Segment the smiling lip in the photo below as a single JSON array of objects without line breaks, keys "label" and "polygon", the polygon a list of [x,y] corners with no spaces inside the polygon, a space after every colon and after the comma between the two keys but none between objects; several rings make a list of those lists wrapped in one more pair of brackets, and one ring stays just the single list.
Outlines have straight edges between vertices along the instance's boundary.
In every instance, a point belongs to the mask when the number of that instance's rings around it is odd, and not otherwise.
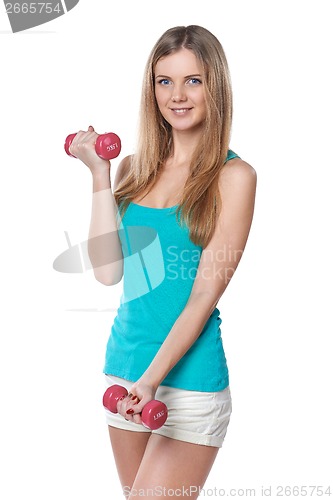
[{"label": "smiling lip", "polygon": [[193,108],[170,108],[174,113],[180,115],[184,114]]}]

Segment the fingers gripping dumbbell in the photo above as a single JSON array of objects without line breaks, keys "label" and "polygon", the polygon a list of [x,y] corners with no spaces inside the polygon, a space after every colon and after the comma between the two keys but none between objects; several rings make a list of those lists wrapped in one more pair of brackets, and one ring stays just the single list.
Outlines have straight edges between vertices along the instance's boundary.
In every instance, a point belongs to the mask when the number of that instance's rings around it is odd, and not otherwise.
[{"label": "fingers gripping dumbbell", "polygon": [[[121,143],[120,139],[116,134],[112,133],[107,133],[98,135],[95,146],[95,150],[98,156],[106,160],[110,160],[116,158],[120,154],[121,148]],[[66,153],[70,156],[77,158],[72,154],[70,153],[69,149],[74,138],[77,134],[70,134],[66,138],[64,146]]]},{"label": "fingers gripping dumbbell", "polygon": [[[166,420],[168,415],[168,411],[166,406],[163,402],[156,400],[150,400],[144,407],[141,413],[142,424],[147,428],[154,430],[159,428],[164,424]],[[118,413],[117,406],[118,401],[122,398],[128,395],[128,391],[123,387],[119,385],[113,385],[105,391],[103,398],[103,403],[104,407],[113,413]]]}]

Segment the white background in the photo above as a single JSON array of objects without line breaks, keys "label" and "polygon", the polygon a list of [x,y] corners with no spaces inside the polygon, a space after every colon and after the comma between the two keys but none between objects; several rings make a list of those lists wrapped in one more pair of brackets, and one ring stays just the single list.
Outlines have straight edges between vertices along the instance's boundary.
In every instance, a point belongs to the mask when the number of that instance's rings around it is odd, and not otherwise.
[{"label": "white background", "polygon": [[56,20],[23,33],[12,34],[3,4],[0,11],[1,92],[0,131],[1,149],[1,342],[0,346],[2,497],[7,500],[29,498],[36,500],[123,498],[111,450],[101,402],[104,385],[102,373],[106,343],[121,293],[121,285],[106,287],[94,280],[91,270],[79,275],[55,272],[52,261],[67,248],[66,230],[73,246],[87,238],[91,204],[91,173],[82,163],[65,155],[63,146],[66,135],[93,125],[98,133],[112,131],[119,134],[123,143],[122,155],[112,162],[112,179],[120,159],[134,150],[143,68],[152,45],[165,30],[176,25],[200,24],[219,37],[228,58],[233,83],[234,115],[231,148],[256,169],[258,180],[255,217],[245,253],[231,283],[219,303],[233,399],[233,412],[226,438],[204,488],[254,488],[260,498],[262,485],[276,493],[276,486],[328,486],[332,480],[332,284],[332,205],[331,198],[332,142],[332,27],[328,1],[249,1],[183,0],[124,2],[82,0],[72,11]]}]

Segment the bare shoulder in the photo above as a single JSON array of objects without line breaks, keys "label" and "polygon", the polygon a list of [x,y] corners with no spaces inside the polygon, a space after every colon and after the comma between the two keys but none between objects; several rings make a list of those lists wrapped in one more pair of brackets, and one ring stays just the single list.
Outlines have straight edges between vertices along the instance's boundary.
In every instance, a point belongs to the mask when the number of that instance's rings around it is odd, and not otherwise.
[{"label": "bare shoulder", "polygon": [[257,180],[257,175],[256,171],[252,165],[243,160],[239,158],[233,158],[225,163],[219,175],[219,185],[220,189],[224,192],[229,189],[237,186],[242,187],[246,187],[250,188],[255,189]]},{"label": "bare shoulder", "polygon": [[221,171],[220,179],[224,178],[236,178],[236,177],[240,178],[249,179],[252,177],[256,178],[256,172],[253,166],[243,160],[239,158],[233,158],[225,163]]},{"label": "bare shoulder", "polygon": [[121,181],[125,178],[129,171],[131,166],[131,160],[133,155],[128,155],[120,161],[115,174],[114,183],[114,190],[118,188],[117,187]]}]

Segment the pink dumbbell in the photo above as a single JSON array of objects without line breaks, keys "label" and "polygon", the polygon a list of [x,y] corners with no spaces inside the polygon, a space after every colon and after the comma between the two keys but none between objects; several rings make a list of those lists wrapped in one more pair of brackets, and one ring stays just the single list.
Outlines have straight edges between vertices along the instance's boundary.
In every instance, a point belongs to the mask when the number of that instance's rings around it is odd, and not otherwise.
[{"label": "pink dumbbell", "polygon": [[[153,430],[160,428],[164,424],[166,420],[168,415],[168,411],[166,406],[163,402],[156,400],[150,400],[144,407],[141,413],[142,424],[147,428]],[[117,406],[118,401],[124,396],[125,398],[128,394],[128,391],[123,387],[119,385],[111,385],[105,392],[103,398],[103,403],[104,407],[113,413],[118,413]]]},{"label": "pink dumbbell", "polygon": [[[95,148],[97,155],[106,160],[110,160],[116,158],[120,154],[121,148],[121,143],[120,139],[116,134],[112,133],[106,133],[98,136],[96,141]],[[69,134],[66,139],[64,146],[66,153],[70,156],[77,158],[69,152],[69,148],[76,134]]]}]

